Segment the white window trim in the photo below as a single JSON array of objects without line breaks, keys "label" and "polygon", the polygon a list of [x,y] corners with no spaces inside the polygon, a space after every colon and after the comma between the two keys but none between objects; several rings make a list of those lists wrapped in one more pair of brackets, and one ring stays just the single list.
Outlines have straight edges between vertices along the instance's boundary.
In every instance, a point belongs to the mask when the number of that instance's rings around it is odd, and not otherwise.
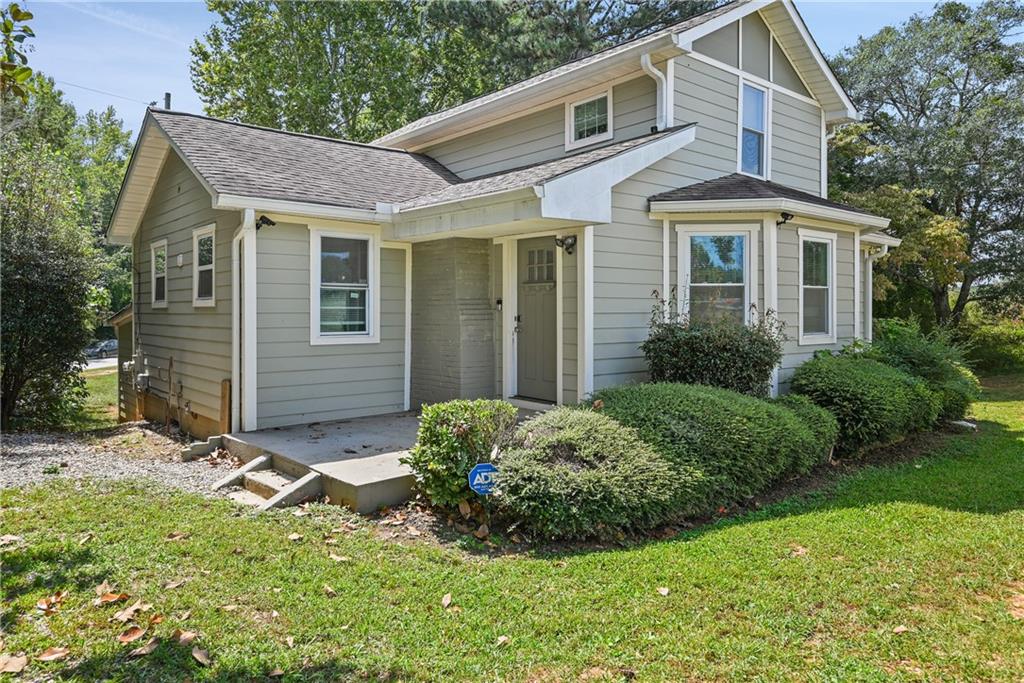
[{"label": "white window trim", "polygon": [[[613,124],[614,119],[613,112],[613,88],[609,87],[596,92],[592,91],[585,97],[571,101],[565,101],[565,150],[568,151],[582,148],[613,139],[614,135]],[[591,102],[603,97],[607,99],[608,130],[606,132],[579,140],[574,140],[574,110],[577,106]]]},{"label": "white window trim", "polygon": [[[368,344],[380,342],[380,301],[381,297],[380,276],[380,237],[377,231],[340,230],[310,226],[310,345]],[[333,237],[368,241],[369,247],[368,276],[369,282],[369,290],[367,296],[368,332],[322,333],[320,329],[320,281],[321,277],[320,248],[322,237]]]},{"label": "white window trim", "polygon": [[[211,224],[192,231],[192,243],[193,247],[192,257],[193,307],[216,307],[216,224]],[[206,266],[199,267],[199,240],[204,237],[213,237],[212,263]],[[201,269],[212,271],[211,283],[212,287],[212,294],[210,298],[206,299],[199,298],[199,273]]]},{"label": "white window trim", "polygon": [[[836,251],[838,234],[834,233],[798,228],[798,235],[798,309],[799,345],[814,345],[835,344],[837,339],[837,284],[836,280],[837,268],[837,256]],[[829,287],[829,333],[825,334],[817,333],[804,334],[804,296],[803,273],[804,267],[803,244],[808,241],[829,244],[829,271],[828,275]]]},{"label": "white window trim", "polygon": [[[739,79],[738,92],[737,147],[737,173],[764,180],[771,180],[771,151],[772,141],[771,137],[772,119],[772,89],[754,82],[750,79],[744,77]],[[763,175],[753,174],[743,170],[742,149],[743,132],[744,128],[743,121],[743,114],[744,86],[749,86],[754,89],[761,91],[764,95],[764,131],[762,135],[763,149]]]},{"label": "white window trim", "polygon": [[675,227],[677,235],[677,313],[685,316],[689,314],[690,254],[690,238],[694,236],[742,236],[746,238],[744,272],[745,297],[744,310],[744,324],[751,324],[751,309],[758,301],[758,242],[761,226],[752,224],[677,224]]},{"label": "white window trim", "polygon": [[[151,294],[151,308],[167,308],[168,304],[169,265],[169,253],[167,239],[162,239],[151,243],[150,248],[151,274],[150,284]],[[164,296],[163,300],[157,300],[155,295],[156,289],[155,284],[157,276],[155,266],[156,261],[155,254],[159,249],[163,249],[165,253],[164,264],[165,270],[163,276],[165,281]]]}]

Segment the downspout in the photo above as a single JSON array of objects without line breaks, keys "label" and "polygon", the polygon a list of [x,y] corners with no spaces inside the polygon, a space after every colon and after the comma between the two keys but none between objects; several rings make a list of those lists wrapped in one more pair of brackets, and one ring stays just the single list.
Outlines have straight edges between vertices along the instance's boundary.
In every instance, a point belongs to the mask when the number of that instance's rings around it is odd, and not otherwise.
[{"label": "downspout", "polygon": [[667,80],[666,75],[654,67],[649,52],[640,56],[642,70],[656,82],[656,126],[658,130],[663,130],[668,127],[667,103]]},{"label": "downspout", "polygon": [[864,322],[865,328],[863,336],[866,341],[871,342],[873,338],[873,272],[874,262],[884,256],[888,253],[888,245],[881,245],[880,249],[876,252],[868,254],[866,258],[867,264],[864,274]]}]

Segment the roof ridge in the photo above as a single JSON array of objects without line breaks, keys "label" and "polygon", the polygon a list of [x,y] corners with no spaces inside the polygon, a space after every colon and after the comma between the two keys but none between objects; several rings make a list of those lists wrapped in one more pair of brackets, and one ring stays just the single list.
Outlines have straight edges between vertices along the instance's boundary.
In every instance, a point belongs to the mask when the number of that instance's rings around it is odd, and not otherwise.
[{"label": "roof ridge", "polygon": [[342,144],[367,148],[382,151],[395,152],[410,156],[425,158],[435,161],[429,156],[395,147],[359,142],[345,139],[286,130],[226,119],[196,113],[150,106],[146,110],[154,113],[183,116],[252,129]]}]

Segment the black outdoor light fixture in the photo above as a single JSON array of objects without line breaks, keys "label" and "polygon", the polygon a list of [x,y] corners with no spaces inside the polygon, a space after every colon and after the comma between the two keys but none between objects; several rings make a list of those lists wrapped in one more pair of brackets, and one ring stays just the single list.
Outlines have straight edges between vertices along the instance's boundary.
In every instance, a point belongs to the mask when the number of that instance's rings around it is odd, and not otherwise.
[{"label": "black outdoor light fixture", "polygon": [[775,225],[780,226],[786,223],[793,218],[795,218],[793,214],[786,212],[781,212],[781,220],[777,221]]},{"label": "black outdoor light fixture", "polygon": [[563,248],[567,255],[572,255],[578,238],[574,235],[571,235],[564,238],[555,238],[555,245],[560,248]]},{"label": "black outdoor light fixture", "polygon": [[276,225],[276,222],[269,218],[265,215],[260,215],[256,222],[256,228],[257,232],[261,227],[267,226],[268,227],[272,227]]}]

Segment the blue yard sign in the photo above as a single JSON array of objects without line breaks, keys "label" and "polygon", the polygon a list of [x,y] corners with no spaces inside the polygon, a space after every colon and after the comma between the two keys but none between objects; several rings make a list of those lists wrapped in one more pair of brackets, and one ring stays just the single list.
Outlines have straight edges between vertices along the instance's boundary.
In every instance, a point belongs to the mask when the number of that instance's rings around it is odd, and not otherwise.
[{"label": "blue yard sign", "polygon": [[473,467],[468,476],[468,482],[471,489],[479,495],[489,495],[493,492],[494,484],[494,476],[498,470],[492,463],[480,463]]}]

